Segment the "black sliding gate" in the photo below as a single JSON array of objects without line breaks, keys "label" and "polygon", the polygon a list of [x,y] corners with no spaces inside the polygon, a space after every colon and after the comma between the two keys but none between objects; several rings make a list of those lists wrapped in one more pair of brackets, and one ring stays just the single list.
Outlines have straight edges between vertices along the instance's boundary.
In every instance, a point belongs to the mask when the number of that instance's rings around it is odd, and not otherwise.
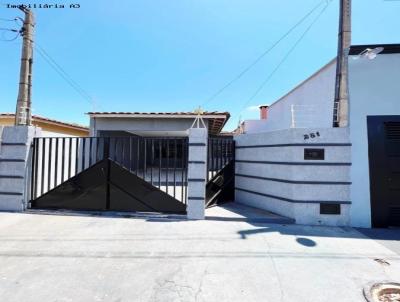
[{"label": "black sliding gate", "polygon": [[234,179],[235,169],[234,165],[235,159],[235,142],[231,136],[221,137],[210,137],[208,140],[208,149],[207,172],[206,199],[206,207],[214,206],[223,203],[234,201]]},{"label": "black sliding gate", "polygon": [[32,176],[31,191],[31,208],[90,210],[139,211],[186,213],[188,142],[186,138],[148,138],[133,136],[126,137],[57,137],[35,138],[33,144]]}]

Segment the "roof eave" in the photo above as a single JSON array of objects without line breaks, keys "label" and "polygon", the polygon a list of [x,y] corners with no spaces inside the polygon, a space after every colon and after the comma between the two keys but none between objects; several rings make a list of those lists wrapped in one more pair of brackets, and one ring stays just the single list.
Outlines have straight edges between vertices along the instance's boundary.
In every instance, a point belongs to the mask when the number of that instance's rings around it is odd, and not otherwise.
[{"label": "roof eave", "polygon": [[[120,118],[190,118],[192,119],[197,117],[199,115],[195,114],[190,115],[168,114],[140,114],[118,113],[90,113],[86,113],[91,117],[113,118],[117,117]],[[203,118],[209,119],[214,118],[225,118],[225,119],[229,118],[229,114],[206,114],[202,115],[202,117]]]}]

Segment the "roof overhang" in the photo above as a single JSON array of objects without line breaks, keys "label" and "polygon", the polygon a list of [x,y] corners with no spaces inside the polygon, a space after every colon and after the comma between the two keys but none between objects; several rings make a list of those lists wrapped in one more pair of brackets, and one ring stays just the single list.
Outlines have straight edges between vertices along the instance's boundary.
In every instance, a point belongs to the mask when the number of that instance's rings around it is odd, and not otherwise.
[{"label": "roof overhang", "polygon": [[[192,112],[168,112],[162,113],[152,112],[148,113],[138,112],[89,112],[87,113],[90,117],[97,118],[131,118],[144,119],[142,118],[151,119],[195,119],[198,115]],[[230,116],[229,112],[205,112],[200,116],[208,121],[208,130],[211,135],[216,135],[220,133],[228,120],[229,120]]]}]

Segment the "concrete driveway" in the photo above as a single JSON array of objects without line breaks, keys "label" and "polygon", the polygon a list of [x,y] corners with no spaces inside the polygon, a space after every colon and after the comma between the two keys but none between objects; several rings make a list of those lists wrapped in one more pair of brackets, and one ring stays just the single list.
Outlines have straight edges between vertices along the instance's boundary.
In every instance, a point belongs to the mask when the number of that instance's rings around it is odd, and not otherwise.
[{"label": "concrete driveway", "polygon": [[126,218],[0,213],[0,301],[75,301],[195,301],[335,301],[348,302],[364,301],[362,287],[372,281],[392,280],[400,282],[400,255],[353,229],[255,223],[236,220],[222,220],[190,221],[156,218]]}]

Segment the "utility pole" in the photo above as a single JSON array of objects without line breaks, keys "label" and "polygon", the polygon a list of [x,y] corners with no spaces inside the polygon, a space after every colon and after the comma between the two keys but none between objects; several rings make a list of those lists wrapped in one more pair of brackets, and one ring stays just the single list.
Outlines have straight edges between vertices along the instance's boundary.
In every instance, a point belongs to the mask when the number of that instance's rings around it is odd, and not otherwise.
[{"label": "utility pole", "polygon": [[31,125],[31,114],[32,80],[33,49],[34,35],[34,16],[31,10],[30,10],[21,6],[18,8],[23,11],[25,15],[23,26],[21,30],[21,34],[23,38],[23,41],[21,57],[20,76],[19,87],[16,110],[15,119],[15,125]]},{"label": "utility pole", "polygon": [[348,52],[351,45],[351,0],[340,0],[340,14],[339,23],[338,46],[336,73],[335,96],[333,118],[333,127],[347,127],[349,124],[349,107],[348,84]]}]

